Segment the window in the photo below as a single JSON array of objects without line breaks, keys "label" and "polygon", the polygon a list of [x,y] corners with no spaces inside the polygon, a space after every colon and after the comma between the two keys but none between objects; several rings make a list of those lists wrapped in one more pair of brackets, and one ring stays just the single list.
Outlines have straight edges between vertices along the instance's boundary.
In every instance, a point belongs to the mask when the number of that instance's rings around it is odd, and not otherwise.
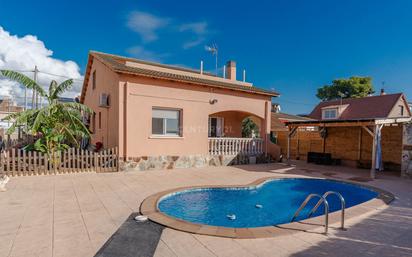
[{"label": "window", "polygon": [[93,112],[92,117],[91,128],[91,132],[94,133],[95,133],[96,125],[96,114],[97,113]]},{"label": "window", "polygon": [[401,105],[399,106],[400,110],[400,116],[403,116],[404,114],[404,106]]},{"label": "window", "polygon": [[272,143],[277,144],[278,142],[278,137],[277,132],[271,131],[270,134],[270,140]]},{"label": "window", "polygon": [[95,89],[96,87],[96,71],[93,71],[92,76],[92,89]]},{"label": "window", "polygon": [[325,119],[336,119],[337,117],[337,109],[326,109],[322,111],[322,118]]},{"label": "window", "polygon": [[105,93],[101,93],[99,99],[99,106],[102,107],[109,107],[110,105],[110,99],[109,95]]},{"label": "window", "polygon": [[209,126],[208,136],[211,137],[222,137],[224,134],[224,119],[221,117],[209,117]]},{"label": "window", "polygon": [[157,108],[152,108],[152,134],[154,135],[181,136],[180,127],[181,111],[177,110]]},{"label": "window", "polygon": [[98,125],[100,126],[98,126],[100,130],[101,128],[101,112],[99,112],[98,119]]}]

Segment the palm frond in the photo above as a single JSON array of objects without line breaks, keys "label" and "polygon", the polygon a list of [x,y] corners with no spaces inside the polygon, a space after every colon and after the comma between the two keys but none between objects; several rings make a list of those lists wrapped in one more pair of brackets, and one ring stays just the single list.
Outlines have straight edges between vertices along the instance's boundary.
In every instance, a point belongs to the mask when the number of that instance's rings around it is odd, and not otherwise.
[{"label": "palm frond", "polygon": [[5,121],[9,121],[13,123],[12,124],[11,126],[7,131],[7,133],[10,134],[14,132],[17,127],[22,126],[30,130],[31,124],[32,126],[32,121],[33,117],[36,117],[37,115],[38,110],[27,110],[22,112],[9,114],[9,115],[2,119]]},{"label": "palm frond", "polygon": [[46,95],[46,93],[42,87],[33,80],[25,75],[15,71],[9,70],[0,70],[1,75],[9,79],[17,82],[21,84],[27,88],[32,89],[33,89],[38,92],[41,96],[45,97]]},{"label": "palm frond", "polygon": [[40,108],[37,114],[34,119],[33,123],[31,127],[32,133],[38,132],[42,124],[43,123],[44,123],[47,118],[48,107],[45,107],[41,109]]},{"label": "palm frond", "polygon": [[49,86],[49,94],[48,92],[49,96],[50,100],[49,98],[50,101],[52,99],[51,95],[52,97],[54,90],[55,92],[55,89],[58,85],[57,81],[53,80],[52,80]]},{"label": "palm frond", "polygon": [[64,131],[62,131],[66,136],[68,140],[72,143],[76,144],[77,147],[79,144],[77,140],[75,135],[74,135],[72,130],[71,130],[66,126],[62,126],[62,128],[60,128]]},{"label": "palm frond", "polygon": [[60,104],[63,108],[72,109],[88,114],[92,114],[93,112],[93,110],[87,106],[79,103],[60,103]]},{"label": "palm frond", "polygon": [[79,119],[76,114],[78,114],[70,111],[66,111],[66,114],[67,116],[71,121],[72,126],[78,128],[72,130],[79,132],[82,137],[89,137],[90,135],[90,133],[88,129],[82,121],[82,120]]},{"label": "palm frond", "polygon": [[54,88],[53,87],[53,91],[50,94],[50,99],[58,99],[59,96],[64,92],[69,89],[73,86],[73,79],[69,79],[64,81]]}]

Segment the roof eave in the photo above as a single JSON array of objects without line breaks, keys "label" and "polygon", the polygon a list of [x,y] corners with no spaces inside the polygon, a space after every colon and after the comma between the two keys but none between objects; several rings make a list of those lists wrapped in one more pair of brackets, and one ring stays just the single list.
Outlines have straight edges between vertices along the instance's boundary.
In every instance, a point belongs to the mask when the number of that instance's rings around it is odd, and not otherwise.
[{"label": "roof eave", "polygon": [[221,86],[214,84],[202,83],[194,81],[190,81],[179,79],[174,79],[157,76],[142,74],[137,73],[123,70],[115,67],[113,67],[113,71],[117,73],[127,74],[135,76],[142,76],[151,78],[167,80],[171,80],[175,81],[204,86],[207,86],[216,88],[220,88],[230,90],[239,91],[253,94],[264,95],[273,97],[277,97],[281,95],[280,94],[276,92],[272,92],[258,91],[244,89],[240,88],[236,88],[235,84],[233,87]]}]

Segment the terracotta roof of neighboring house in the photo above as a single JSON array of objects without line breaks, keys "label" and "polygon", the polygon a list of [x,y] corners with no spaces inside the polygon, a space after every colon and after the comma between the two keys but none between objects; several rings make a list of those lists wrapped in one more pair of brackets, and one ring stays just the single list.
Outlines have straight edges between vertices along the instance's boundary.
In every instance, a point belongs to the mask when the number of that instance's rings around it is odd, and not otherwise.
[{"label": "terracotta roof of neighboring house", "polygon": [[374,119],[387,118],[394,106],[402,96],[405,99],[404,95],[401,92],[396,94],[389,94],[376,96],[372,96],[361,98],[351,98],[340,100],[327,101],[319,103],[313,110],[309,115],[310,118],[317,120],[322,120],[322,108],[332,106],[343,105],[347,105],[347,107],[339,117],[339,118],[334,120],[355,120],[370,119]]},{"label": "terracotta roof of neighboring house", "polygon": [[[217,77],[209,73],[203,73],[200,78],[200,71],[152,62],[149,62],[137,59],[103,53],[91,51],[89,55],[89,64],[92,58],[97,58],[104,63],[111,69],[116,72],[121,73],[143,76],[160,79],[170,80],[202,85],[228,89],[263,95],[274,96],[279,96],[279,93],[269,90],[258,88],[253,86],[239,85],[243,83],[239,81],[233,82],[229,80],[223,82],[222,79],[216,79]],[[149,65],[153,67],[159,67],[159,70],[136,67],[126,64],[126,62],[130,62],[145,65]],[[84,81],[82,93],[82,99],[83,101],[85,91],[88,80],[86,74],[86,78]],[[172,72],[176,70],[176,73]],[[165,71],[166,69],[170,71]],[[190,75],[191,72],[193,76]]]},{"label": "terracotta roof of neighboring house", "polygon": [[286,122],[295,121],[307,121],[314,120],[309,118],[300,116],[283,113],[278,113],[272,112],[271,115],[271,131],[288,131],[288,129],[285,125]]}]

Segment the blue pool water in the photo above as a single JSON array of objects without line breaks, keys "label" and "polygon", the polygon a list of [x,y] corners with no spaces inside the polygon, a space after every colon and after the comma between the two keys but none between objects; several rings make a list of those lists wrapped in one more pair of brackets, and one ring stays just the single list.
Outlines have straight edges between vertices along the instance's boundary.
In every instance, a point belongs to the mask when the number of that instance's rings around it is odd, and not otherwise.
[{"label": "blue pool water", "polygon": [[[377,193],[364,187],[353,184],[330,180],[316,179],[291,178],[291,179],[270,180],[256,187],[244,188],[215,188],[193,189],[186,190],[168,195],[162,198],[158,205],[160,211],[170,216],[195,223],[219,226],[240,228],[245,227],[257,227],[288,223],[290,222],[293,215],[300,205],[310,193],[322,194],[328,191],[335,191],[341,193],[346,202],[346,208],[353,206],[377,197]],[[340,210],[340,201],[334,194],[327,197],[330,207],[330,212]],[[296,220],[306,219],[309,211],[316,203],[318,199],[312,199]],[[323,206],[312,216],[317,216],[323,213]],[[228,215],[236,215],[235,219],[228,218]],[[256,205],[261,205],[261,208],[257,208]]]}]

